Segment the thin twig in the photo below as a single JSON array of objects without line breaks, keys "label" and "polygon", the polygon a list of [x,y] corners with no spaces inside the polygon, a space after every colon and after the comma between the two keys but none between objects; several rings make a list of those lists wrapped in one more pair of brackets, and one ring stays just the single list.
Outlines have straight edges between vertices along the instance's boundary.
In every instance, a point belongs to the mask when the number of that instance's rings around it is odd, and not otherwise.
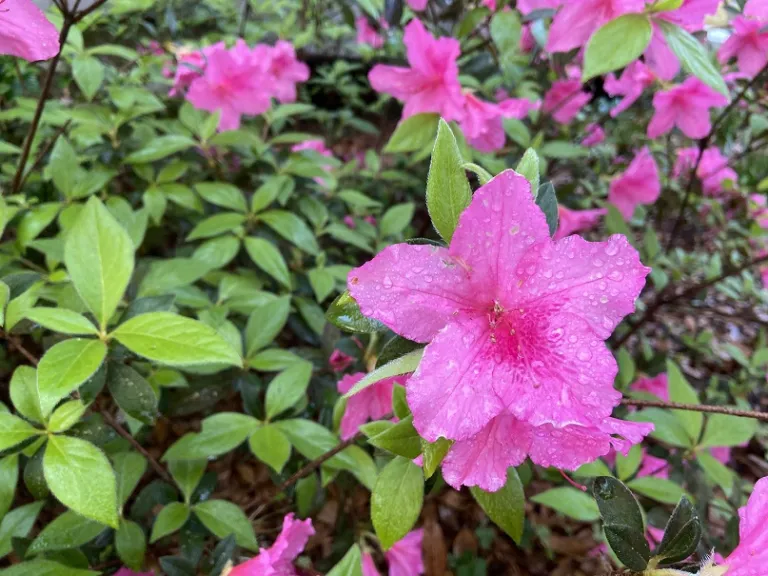
[{"label": "thin twig", "polygon": [[39,361],[34,355],[25,348],[18,337],[10,334],[0,329],[0,337],[4,338],[8,342],[9,346],[15,349],[23,355],[30,363],[36,367],[38,365]]},{"label": "thin twig", "polygon": [[57,131],[50,140],[38,154],[32,166],[25,173],[22,178],[19,188],[22,189],[27,179],[40,165],[46,156],[58,139],[69,127],[72,121],[69,118]]},{"label": "thin twig", "polygon": [[87,16],[106,3],[107,0],[98,0],[92,4],[92,5],[78,13],[74,18],[74,23],[78,23]]},{"label": "thin twig", "polygon": [[689,411],[720,414],[750,418],[768,422],[768,412],[763,412],[738,409],[725,406],[691,404],[637,399],[629,398],[623,398],[621,402],[624,406],[645,407],[651,407]]},{"label": "thin twig", "polygon": [[243,5],[240,20],[238,32],[239,37],[244,38],[248,18],[250,14],[251,8],[250,0],[243,0]]}]

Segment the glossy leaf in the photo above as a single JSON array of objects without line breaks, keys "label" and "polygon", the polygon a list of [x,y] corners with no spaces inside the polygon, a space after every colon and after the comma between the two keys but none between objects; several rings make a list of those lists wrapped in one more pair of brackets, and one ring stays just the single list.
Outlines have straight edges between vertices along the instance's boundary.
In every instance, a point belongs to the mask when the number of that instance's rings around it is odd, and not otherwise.
[{"label": "glossy leaf", "polygon": [[421,469],[408,459],[397,456],[381,471],[371,496],[371,520],[382,547],[387,550],[396,542],[403,538],[413,527],[421,512],[423,500],[424,480]]},{"label": "glossy leaf", "polygon": [[525,516],[525,498],[522,484],[515,468],[510,467],[507,472],[507,481],[501,489],[495,492],[487,492],[477,487],[471,487],[470,491],[475,499],[492,521],[497,525],[519,545],[522,539]]},{"label": "glossy leaf", "polygon": [[594,480],[593,493],[602,517],[604,531],[609,545],[620,561],[632,570],[641,571],[645,570],[651,555],[648,543],[645,538],[645,529],[642,511],[637,501],[628,488],[617,479],[610,477],[599,477]]}]

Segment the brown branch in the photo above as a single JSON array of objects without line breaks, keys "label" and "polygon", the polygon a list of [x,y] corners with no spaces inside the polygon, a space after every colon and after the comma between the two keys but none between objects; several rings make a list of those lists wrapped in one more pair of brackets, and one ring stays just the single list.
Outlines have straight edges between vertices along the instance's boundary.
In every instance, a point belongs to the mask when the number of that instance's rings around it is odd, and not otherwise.
[{"label": "brown branch", "polygon": [[78,13],[74,18],[74,23],[77,23],[100,7],[105,4],[107,0],[98,0],[89,7]]},{"label": "brown branch", "polygon": [[4,338],[8,342],[9,346],[15,349],[19,352],[35,367],[38,365],[39,361],[34,355],[25,348],[18,337],[10,334],[0,329],[0,337]]},{"label": "brown branch", "polygon": [[40,165],[48,153],[52,148],[60,136],[67,130],[71,123],[71,119],[70,119],[58,129],[51,139],[38,154],[32,166],[25,173],[22,178],[19,188],[22,189],[27,179]]},{"label": "brown branch", "polygon": [[655,313],[662,307],[677,301],[681,299],[690,298],[698,292],[714,285],[723,280],[741,273],[745,270],[757,265],[768,261],[768,254],[751,260],[743,264],[712,278],[692,285],[679,292],[675,293],[671,290],[667,289],[659,293],[656,297],[648,306],[645,312],[639,320],[635,323],[630,325],[630,329],[612,345],[614,349],[618,349],[646,323],[651,320]]},{"label": "brown branch", "polygon": [[725,406],[690,404],[682,403],[635,399],[631,398],[623,398],[621,404],[626,406],[643,407],[651,407],[708,413],[723,414],[733,416],[751,418],[768,422],[768,412],[763,412],[738,409]]}]

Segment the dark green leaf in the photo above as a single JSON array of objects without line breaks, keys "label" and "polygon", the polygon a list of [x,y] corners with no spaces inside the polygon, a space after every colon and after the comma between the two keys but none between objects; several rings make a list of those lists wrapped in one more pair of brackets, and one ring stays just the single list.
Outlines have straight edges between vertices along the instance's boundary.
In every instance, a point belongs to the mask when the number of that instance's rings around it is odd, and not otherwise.
[{"label": "dark green leaf", "polygon": [[550,182],[546,182],[540,186],[536,198],[536,203],[543,212],[546,218],[549,229],[550,235],[553,236],[557,230],[559,218],[557,200],[554,188]]},{"label": "dark green leaf", "polygon": [[378,321],[364,316],[361,312],[357,303],[347,290],[335,299],[328,309],[325,316],[328,321],[335,326],[345,331],[354,333],[365,334],[384,331],[386,327]]},{"label": "dark green leaf", "polygon": [[702,528],[695,507],[684,495],[680,500],[668,522],[661,542],[654,552],[654,556],[660,557],[662,564],[670,564],[684,560],[694,552],[702,535]]},{"label": "dark green leaf", "polygon": [[514,467],[510,467],[507,472],[507,480],[504,486],[496,492],[487,492],[477,487],[471,487],[470,490],[474,498],[483,509],[491,520],[497,525],[519,545],[522,539],[525,516],[525,497],[522,484],[519,478],[517,471]]}]

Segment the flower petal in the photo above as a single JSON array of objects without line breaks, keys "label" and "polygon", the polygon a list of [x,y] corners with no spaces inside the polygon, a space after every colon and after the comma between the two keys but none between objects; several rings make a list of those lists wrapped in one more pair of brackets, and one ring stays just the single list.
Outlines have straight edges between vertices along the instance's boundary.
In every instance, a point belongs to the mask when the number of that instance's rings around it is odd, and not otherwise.
[{"label": "flower petal", "polygon": [[47,60],[53,58],[59,51],[59,34],[56,28],[45,16],[41,9],[37,7],[32,0],[7,0],[0,5],[0,53],[20,57],[29,61]]}]

